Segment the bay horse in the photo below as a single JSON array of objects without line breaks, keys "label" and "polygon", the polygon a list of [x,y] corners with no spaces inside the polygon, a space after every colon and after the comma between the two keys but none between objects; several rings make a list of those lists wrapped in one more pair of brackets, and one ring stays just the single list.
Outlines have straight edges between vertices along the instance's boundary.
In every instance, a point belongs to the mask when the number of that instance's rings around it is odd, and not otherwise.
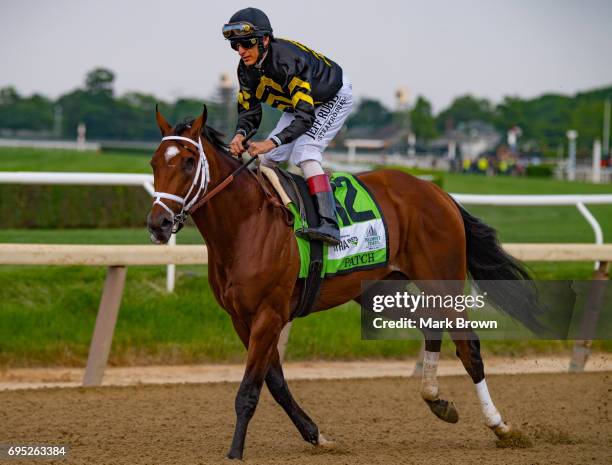
[{"label": "bay horse", "polygon": [[[284,377],[277,345],[280,333],[298,302],[301,287],[297,285],[300,259],[293,229],[286,221],[285,213],[249,170],[232,177],[242,163],[230,155],[218,132],[206,125],[207,114],[205,106],[203,113],[193,121],[172,127],[156,109],[156,119],[163,138],[151,161],[154,174],[155,200],[146,221],[153,242],[167,243],[173,231],[188,212],[208,246],[208,276],[210,285],[219,304],[229,315],[236,332],[247,350],[246,368],[235,401],[236,423],[228,458],[242,459],[248,424],[255,411],[264,380],[276,402],[285,410],[305,441],[317,446],[326,446],[331,443],[320,433],[317,425],[302,409],[292,395]],[[386,169],[357,175],[375,197],[388,226],[388,264],[382,267],[324,279],[314,311],[326,310],[352,300],[359,301],[362,280],[465,280],[469,275],[474,279],[527,281],[529,277],[521,265],[503,251],[499,244],[494,230],[464,210],[436,185],[396,170]],[[456,347],[456,353],[474,383],[487,426],[500,438],[511,434],[511,429],[502,419],[488,392],[478,337],[474,334],[467,338],[449,330]],[[458,415],[453,403],[440,398],[436,372],[441,343],[440,338],[425,334],[425,353],[421,395],[436,416],[447,422],[456,423]],[[519,307],[515,316],[529,321],[529,306]],[[501,302],[513,298],[510,292],[500,296]]]}]

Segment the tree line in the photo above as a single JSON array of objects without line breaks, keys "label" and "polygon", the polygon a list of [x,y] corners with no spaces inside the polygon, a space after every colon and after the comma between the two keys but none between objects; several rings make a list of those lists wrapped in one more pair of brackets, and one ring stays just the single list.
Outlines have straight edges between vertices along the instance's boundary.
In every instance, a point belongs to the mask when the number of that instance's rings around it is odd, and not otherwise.
[{"label": "tree line", "polygon": [[[120,96],[115,95],[114,87],[115,75],[110,69],[97,68],[87,73],[82,86],[53,100],[39,94],[26,97],[20,95],[13,86],[0,88],[0,129],[5,133],[35,133],[62,138],[76,138],[78,124],[82,123],[86,125],[86,135],[88,139],[103,140],[159,140],[159,131],[154,119],[154,110],[156,103],[164,115],[169,121],[177,123],[189,117],[193,118],[202,112],[202,105],[206,102],[209,120],[215,128],[227,132],[232,131],[235,126],[236,110],[234,105],[229,105],[218,97],[205,101],[194,98],[180,98],[173,102],[168,102],[153,95],[139,92],[128,92]],[[271,131],[275,123],[275,110],[264,107],[264,122],[261,129]]]},{"label": "tree line", "polygon": [[[521,143],[530,151],[555,152],[566,143],[566,131],[573,128],[579,132],[578,145],[581,151],[589,151],[594,139],[602,137],[602,122],[605,99],[612,99],[612,86],[569,95],[547,94],[531,99],[507,96],[498,104],[470,95],[459,96],[446,108],[435,115],[429,101],[424,96],[418,96],[413,106],[404,110],[391,110],[376,99],[363,98],[347,122],[348,128],[361,127],[377,129],[393,124],[404,126],[409,124],[419,141],[426,144],[449,129],[459,129],[466,123],[477,121],[488,123],[503,134],[515,125],[522,129]],[[202,108],[202,99],[180,98],[173,102],[166,102],[148,93],[129,92],[117,97],[113,88],[115,74],[106,68],[97,68],[87,73],[82,86],[53,100],[39,94],[21,96],[13,86],[0,89],[0,129],[16,131],[25,130],[43,132],[64,138],[75,138],[78,123],[86,123],[88,139],[155,140],[160,136],[153,120],[152,112],[157,102],[168,119],[177,122],[186,117],[198,115]],[[214,125],[227,133],[233,131],[236,115],[235,105],[217,98],[206,101],[210,120]],[[264,104],[264,117],[260,133],[265,134],[272,130],[278,117],[278,112]]]},{"label": "tree line", "polygon": [[401,111],[391,111],[380,102],[373,99],[363,99],[348,124],[349,127],[364,127],[380,128],[395,122],[410,121],[412,130],[420,141],[426,143],[443,134],[447,129],[461,129],[466,123],[477,121],[487,123],[504,135],[512,127],[520,127],[522,134],[520,140],[523,150],[554,155],[567,143],[566,132],[570,129],[578,130],[578,149],[585,154],[591,150],[594,139],[602,140],[604,105],[606,100],[612,100],[612,85],[604,88],[578,93],[573,96],[554,94],[547,94],[531,99],[508,96],[500,103],[495,105],[488,100],[470,95],[456,97],[449,106],[435,115],[429,102],[424,96],[418,96],[412,108]]}]

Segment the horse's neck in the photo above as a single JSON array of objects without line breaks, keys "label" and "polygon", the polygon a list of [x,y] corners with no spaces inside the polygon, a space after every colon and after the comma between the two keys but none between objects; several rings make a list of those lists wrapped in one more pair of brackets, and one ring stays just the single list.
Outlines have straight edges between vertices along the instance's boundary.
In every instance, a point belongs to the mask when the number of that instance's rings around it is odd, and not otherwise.
[{"label": "horse's neck", "polygon": [[[193,220],[204,238],[211,254],[223,259],[233,256],[238,240],[249,240],[243,235],[239,237],[240,232],[244,233],[244,229],[240,227],[252,214],[260,212],[265,201],[265,197],[258,183],[248,171],[244,169],[233,181],[201,207],[192,216]],[[208,159],[211,178],[208,190],[209,191],[229,176],[239,165],[217,150],[209,141],[204,140],[204,148]]]}]

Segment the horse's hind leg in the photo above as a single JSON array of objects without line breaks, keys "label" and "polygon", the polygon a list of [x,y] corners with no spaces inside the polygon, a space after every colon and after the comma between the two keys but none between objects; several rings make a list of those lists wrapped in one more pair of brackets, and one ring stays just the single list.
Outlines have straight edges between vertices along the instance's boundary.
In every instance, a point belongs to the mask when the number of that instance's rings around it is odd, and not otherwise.
[{"label": "horse's hind leg", "polygon": [[456,423],[459,418],[457,410],[453,402],[441,399],[439,395],[439,389],[437,377],[437,369],[441,345],[441,332],[437,338],[429,331],[423,331],[425,339],[425,350],[423,356],[423,363],[421,387],[421,396],[427,404],[432,412],[440,419],[449,423]]},{"label": "horse's hind leg", "polygon": [[281,364],[279,360],[278,351],[276,351],[269,369],[265,380],[269,390],[276,401],[284,410],[297,428],[304,440],[314,445],[318,445],[325,446],[330,444],[319,432],[317,425],[314,422],[299,406],[292,396],[284,376]]},{"label": "horse's hind leg", "polygon": [[504,438],[510,433],[510,429],[502,419],[501,415],[495,406],[491,398],[485,378],[484,370],[484,366],[480,351],[480,342],[478,337],[475,332],[471,331],[456,332],[450,330],[450,334],[456,346],[456,353],[475,385],[477,394],[485,420],[485,424],[500,438]]},{"label": "horse's hind leg", "polygon": [[[423,365],[421,373],[422,378],[421,387],[421,396],[435,415],[444,421],[451,423],[456,423],[459,417],[454,403],[446,400],[439,397],[439,389],[437,377],[437,367],[438,365],[442,334],[427,330],[422,330],[425,340],[425,349],[423,355]],[[406,291],[405,282],[409,280],[406,276],[400,273],[393,273],[386,277],[386,282],[384,286],[380,283],[373,283],[369,290],[374,293],[388,293],[388,295]],[[361,296],[357,296],[354,300],[361,305]],[[389,281],[398,281],[394,284]]]}]

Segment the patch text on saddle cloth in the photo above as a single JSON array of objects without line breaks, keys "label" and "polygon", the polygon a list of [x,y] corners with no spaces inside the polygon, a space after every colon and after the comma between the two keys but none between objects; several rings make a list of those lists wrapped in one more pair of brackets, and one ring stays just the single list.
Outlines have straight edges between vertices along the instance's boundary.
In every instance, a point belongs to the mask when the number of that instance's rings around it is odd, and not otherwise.
[{"label": "patch text on saddle cloth", "polygon": [[331,261],[337,261],[339,266],[338,269],[347,269],[362,265],[371,265],[385,260],[386,256],[386,233],[382,219],[374,219],[366,222],[352,224],[341,228],[341,244],[334,246],[329,246],[327,250],[327,259]]}]

